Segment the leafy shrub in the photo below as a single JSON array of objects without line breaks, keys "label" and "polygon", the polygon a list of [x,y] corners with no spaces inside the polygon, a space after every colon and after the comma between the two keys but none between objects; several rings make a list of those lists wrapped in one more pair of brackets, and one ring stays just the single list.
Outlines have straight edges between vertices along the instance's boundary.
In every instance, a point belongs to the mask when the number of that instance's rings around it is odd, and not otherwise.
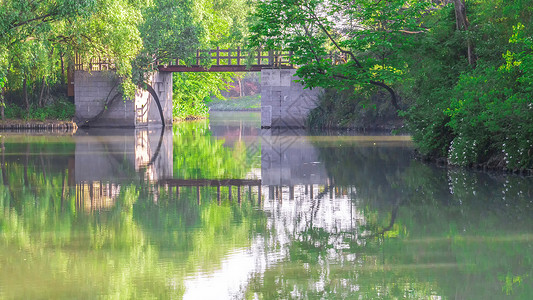
[{"label": "leafy shrub", "polygon": [[51,104],[44,107],[38,107],[34,105],[30,107],[29,116],[26,111],[27,110],[15,104],[10,104],[6,105],[4,112],[6,119],[23,119],[38,120],[43,121],[47,119],[56,120],[71,120],[75,113],[75,105],[69,101],[65,98],[58,98]]}]

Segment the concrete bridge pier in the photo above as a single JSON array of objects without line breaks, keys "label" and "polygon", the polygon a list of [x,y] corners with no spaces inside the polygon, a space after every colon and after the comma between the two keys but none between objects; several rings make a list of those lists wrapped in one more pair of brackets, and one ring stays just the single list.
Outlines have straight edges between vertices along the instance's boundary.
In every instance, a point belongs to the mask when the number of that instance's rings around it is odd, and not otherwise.
[{"label": "concrete bridge pier", "polygon": [[[105,127],[161,127],[162,123],[159,111],[155,101],[148,91],[138,89],[134,99],[126,99],[119,91],[120,80],[114,71],[88,71],[76,70],[74,74],[74,95],[76,111],[75,117],[78,121],[78,126]],[[163,117],[166,125],[172,125],[172,72],[156,72],[150,77],[149,82],[157,94],[162,107]]]},{"label": "concrete bridge pier", "polygon": [[311,110],[317,107],[317,99],[321,89],[317,88],[313,89],[304,89],[304,86],[298,82],[299,78],[295,75],[296,69],[261,69],[261,128],[305,128],[306,124],[307,116]]}]

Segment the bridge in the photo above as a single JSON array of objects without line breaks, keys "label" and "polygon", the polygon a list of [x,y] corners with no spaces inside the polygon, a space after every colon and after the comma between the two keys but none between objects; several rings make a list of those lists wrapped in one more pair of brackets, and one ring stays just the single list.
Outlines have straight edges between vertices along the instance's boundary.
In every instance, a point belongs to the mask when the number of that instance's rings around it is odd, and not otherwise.
[{"label": "bridge", "polygon": [[197,50],[195,56],[186,60],[174,59],[163,61],[157,61],[158,69],[161,72],[259,72],[265,69],[295,69],[294,65],[291,61],[292,51],[265,51],[259,50],[255,51],[238,49],[222,49],[218,48],[211,50]]},{"label": "bridge", "polygon": [[76,108],[76,118],[78,126],[107,127],[144,127],[165,126],[172,123],[172,72],[261,72],[261,124],[262,128],[304,127],[308,112],[315,107],[319,90],[304,89],[295,75],[297,66],[291,62],[292,53],[288,51],[245,50],[238,47],[235,49],[225,49],[197,50],[195,55],[187,59],[175,58],[155,61],[158,72],[153,73],[147,85],[147,90],[138,89],[134,101],[125,101],[119,89],[120,80],[114,73],[115,66],[112,61],[101,59],[85,60],[77,56],[74,63],[73,74],[69,76],[69,95],[74,96]]}]

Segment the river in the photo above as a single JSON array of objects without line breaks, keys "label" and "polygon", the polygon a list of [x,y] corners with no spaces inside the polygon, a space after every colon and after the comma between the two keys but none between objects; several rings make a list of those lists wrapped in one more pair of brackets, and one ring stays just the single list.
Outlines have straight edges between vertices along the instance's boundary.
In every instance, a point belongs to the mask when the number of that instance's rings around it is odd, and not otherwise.
[{"label": "river", "polygon": [[0,236],[0,299],[35,299],[40,298],[233,299],[533,299],[533,179],[435,167],[412,159],[413,145],[408,136],[365,135],[342,132],[309,133],[299,130],[261,130],[259,113],[220,113],[211,114],[210,120],[176,124],[169,130],[100,129],[80,130],[73,135],[1,133]]}]

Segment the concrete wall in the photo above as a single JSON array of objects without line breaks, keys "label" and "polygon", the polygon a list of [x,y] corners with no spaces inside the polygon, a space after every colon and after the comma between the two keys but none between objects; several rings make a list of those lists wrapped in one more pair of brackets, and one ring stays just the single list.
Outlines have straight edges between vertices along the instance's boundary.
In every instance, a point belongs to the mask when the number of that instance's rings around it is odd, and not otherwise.
[{"label": "concrete wall", "polygon": [[[128,100],[119,95],[115,101],[105,109],[104,113],[96,121],[89,124],[86,121],[91,119],[102,111],[108,101],[117,95],[120,82],[120,80],[113,71],[94,71],[90,72],[82,71],[76,71],[74,77],[74,86],[76,113],[76,118],[78,121],[78,126],[89,125],[92,127],[142,127],[144,126],[157,127],[161,126],[159,111],[155,102],[147,91],[142,90],[138,90],[134,100]],[[172,124],[172,73],[168,73],[156,72],[151,78],[151,84],[158,95],[162,106],[166,126]]]},{"label": "concrete wall", "polygon": [[299,79],[295,74],[296,70],[290,69],[263,69],[261,72],[261,126],[264,128],[283,128],[287,127],[292,128],[302,128],[306,127],[306,121],[308,113],[317,106],[317,98],[321,90],[317,88],[313,89],[304,89],[302,84],[295,81]]},{"label": "concrete wall", "polygon": [[[161,126],[161,120],[158,108],[156,103],[152,97],[151,94],[144,90],[137,90],[135,101],[136,123],[137,126],[145,126],[156,127]],[[151,85],[158,96],[162,107],[164,120],[166,125],[172,124],[172,84],[173,84],[171,72],[157,72],[150,78]]]},{"label": "concrete wall", "polygon": [[[91,72],[81,71],[75,71],[74,78],[75,85],[74,86],[76,113],[76,118],[78,121],[78,126],[83,126],[86,122],[102,111],[108,101],[117,95],[120,81],[114,72],[110,71],[95,71]],[[135,126],[134,109],[133,101],[124,101],[120,95],[106,110],[96,124],[90,124],[96,126],[131,127]]]},{"label": "concrete wall", "polygon": [[[164,119],[166,124],[172,124],[173,117],[172,114],[173,103],[172,102],[173,92],[172,94],[173,85],[172,72],[156,72],[152,78],[152,86],[156,92],[159,98],[163,111]],[[151,101],[148,118],[149,125],[160,126],[160,116],[155,101]]]}]

